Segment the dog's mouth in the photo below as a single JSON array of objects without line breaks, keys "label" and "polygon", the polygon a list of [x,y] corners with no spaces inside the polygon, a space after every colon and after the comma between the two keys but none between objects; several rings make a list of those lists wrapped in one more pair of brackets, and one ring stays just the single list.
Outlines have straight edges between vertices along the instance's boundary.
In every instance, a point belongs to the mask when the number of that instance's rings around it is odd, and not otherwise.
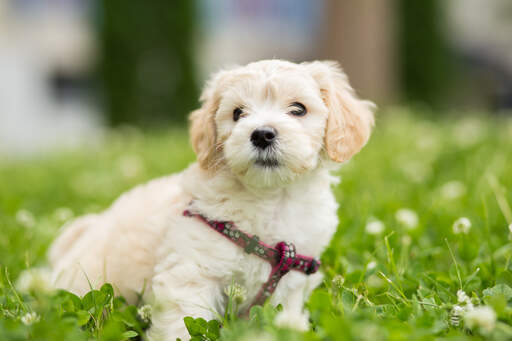
[{"label": "dog's mouth", "polygon": [[274,158],[259,158],[255,160],[254,164],[265,168],[275,168],[279,167],[280,164],[278,160]]}]

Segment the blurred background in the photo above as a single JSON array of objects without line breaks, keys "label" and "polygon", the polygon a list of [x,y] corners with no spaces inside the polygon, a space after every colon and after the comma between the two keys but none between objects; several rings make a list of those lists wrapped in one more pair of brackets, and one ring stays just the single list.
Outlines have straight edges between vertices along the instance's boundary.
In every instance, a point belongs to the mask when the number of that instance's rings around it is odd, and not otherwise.
[{"label": "blurred background", "polygon": [[434,0],[424,1],[388,0],[184,0],[141,2],[114,0],[0,0],[0,155],[33,156],[56,147],[73,146],[88,141],[100,140],[108,127],[123,125],[151,127],[185,126],[188,113],[198,105],[197,99],[201,85],[210,73],[221,67],[269,58],[280,58],[299,62],[316,59],[330,59],[340,61],[358,94],[377,102],[381,108],[400,105],[425,108],[434,116],[452,112],[462,116],[466,110],[481,110],[494,115],[505,115],[512,110],[512,0]]}]

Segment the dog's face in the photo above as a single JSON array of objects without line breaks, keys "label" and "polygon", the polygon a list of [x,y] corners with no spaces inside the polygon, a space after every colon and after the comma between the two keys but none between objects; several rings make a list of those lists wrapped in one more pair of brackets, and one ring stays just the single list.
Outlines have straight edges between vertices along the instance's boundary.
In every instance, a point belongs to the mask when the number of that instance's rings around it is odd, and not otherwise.
[{"label": "dog's face", "polygon": [[368,140],[373,122],[372,103],[358,99],[349,85],[347,79],[336,64],[329,62],[318,62],[297,64],[276,60],[258,62],[217,73],[208,83],[201,97],[203,106],[191,114],[191,131],[192,143],[201,167],[214,171],[220,167],[228,167],[232,174],[246,184],[257,187],[281,186],[290,183],[299,176],[318,167],[321,162],[328,159],[342,163],[359,151]]}]

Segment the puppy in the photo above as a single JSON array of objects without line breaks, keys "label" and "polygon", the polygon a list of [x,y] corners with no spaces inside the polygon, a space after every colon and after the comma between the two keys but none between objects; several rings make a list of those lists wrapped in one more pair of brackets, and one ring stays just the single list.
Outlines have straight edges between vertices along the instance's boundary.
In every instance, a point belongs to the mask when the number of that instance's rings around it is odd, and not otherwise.
[{"label": "puppy", "polygon": [[[338,205],[329,187],[338,180],[329,173],[339,164],[347,161],[363,147],[369,138],[374,121],[372,103],[357,98],[344,73],[335,62],[314,62],[298,64],[279,60],[266,60],[218,72],[208,82],[200,99],[203,106],[190,114],[190,136],[198,160],[181,173],[154,180],[125,193],[104,212],[80,217],[64,229],[49,251],[55,285],[81,295],[89,291],[89,281],[94,287],[110,281],[118,292],[133,303],[144,287],[145,298],[156,304],[150,336],[154,340],[188,339],[183,317],[190,316],[211,319],[223,314],[227,298],[223,290],[234,281],[247,289],[247,300],[240,305],[241,313],[247,310],[269,276],[271,265],[254,254],[250,254],[201,220],[182,214],[186,210],[198,213],[207,219],[232,222],[241,230],[270,245],[283,241],[294,244],[298,253],[318,258],[330,242],[338,224],[337,211]],[[276,317],[279,324],[303,330],[308,329],[308,319],[302,304],[323,277],[319,272],[309,275],[299,271],[291,271],[283,276],[270,298],[272,304],[282,304],[284,310]]]}]

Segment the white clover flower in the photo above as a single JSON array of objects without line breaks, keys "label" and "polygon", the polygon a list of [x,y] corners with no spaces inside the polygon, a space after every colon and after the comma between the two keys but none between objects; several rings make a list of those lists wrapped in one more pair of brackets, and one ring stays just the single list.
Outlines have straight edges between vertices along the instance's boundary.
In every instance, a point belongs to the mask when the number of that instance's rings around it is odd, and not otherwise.
[{"label": "white clover flower", "polygon": [[494,328],[496,323],[496,313],[491,307],[487,306],[478,306],[472,310],[467,312],[464,317],[465,322],[467,326],[471,329],[478,327],[487,332],[491,332]]},{"label": "white clover flower", "polygon": [[510,117],[507,122],[507,128],[506,130],[509,140],[512,141],[512,120]]},{"label": "white clover flower", "polygon": [[456,181],[451,181],[444,184],[441,188],[441,196],[445,199],[451,200],[456,199],[462,196],[466,193],[466,187],[462,182],[458,181],[454,180]]},{"label": "white clover flower", "polygon": [[28,269],[22,272],[18,278],[16,282],[16,287],[19,291],[23,293],[38,292],[43,292],[43,293],[52,291],[54,288],[51,281],[51,270],[44,268],[35,268],[31,269]]},{"label": "white clover flower", "polygon": [[410,236],[408,235],[404,235],[403,237],[402,235],[401,241],[404,246],[409,246],[412,242],[412,240]]},{"label": "white clover flower", "polygon": [[242,286],[237,283],[233,283],[224,289],[224,293],[229,297],[232,297],[235,302],[239,304],[245,301],[247,292],[246,288]]},{"label": "white clover flower", "polygon": [[403,173],[409,180],[415,183],[422,183],[431,175],[432,171],[431,167],[421,162],[415,161],[411,161],[404,163],[400,166]]},{"label": "white clover flower", "polygon": [[373,219],[374,220],[370,220],[366,225],[365,229],[367,233],[373,235],[377,235],[383,232],[385,228],[385,226],[383,222],[379,220]]},{"label": "white clover flower", "polygon": [[470,300],[469,296],[462,290],[458,290],[457,293],[457,301],[460,303],[464,303]]},{"label": "white clover flower", "polygon": [[341,275],[337,274],[339,275],[334,276],[334,277],[332,280],[332,285],[339,290],[341,290],[343,287],[344,281],[345,283],[345,278]]},{"label": "white clover flower", "polygon": [[144,322],[148,322],[151,320],[152,316],[152,309],[151,305],[146,304],[137,309],[137,314]]},{"label": "white clover flower", "polygon": [[30,312],[21,317],[21,322],[27,326],[37,322],[41,319],[40,318],[38,314],[34,312]]},{"label": "white clover flower", "polygon": [[468,312],[473,311],[474,307],[472,302],[469,296],[462,290],[457,290],[457,300],[458,304],[454,305],[450,313],[449,322],[454,326],[459,326],[461,321],[465,316]]},{"label": "white clover flower", "polygon": [[419,222],[418,216],[415,211],[414,211],[410,209],[404,208],[398,210],[395,215],[396,220],[407,228],[409,229],[413,229],[417,227],[418,225],[418,220]]},{"label": "white clover flower", "polygon": [[19,224],[27,228],[31,228],[35,226],[36,222],[34,215],[29,211],[25,209],[20,209],[16,214],[16,219]]},{"label": "white clover flower", "polygon": [[454,305],[450,313],[450,323],[454,326],[459,326],[461,318],[464,316],[465,310],[464,308],[458,305]]},{"label": "white clover flower", "polygon": [[144,164],[142,159],[137,155],[124,155],[119,161],[119,166],[121,173],[124,177],[129,179],[137,177],[144,169]]},{"label": "white clover flower", "polygon": [[459,304],[464,304],[464,307],[471,309],[473,308],[473,305],[471,300],[469,296],[462,290],[458,290],[457,293],[457,299]]},{"label": "white clover flower", "polygon": [[61,208],[57,208],[54,213],[55,218],[61,222],[64,222],[71,219],[74,215],[73,211],[70,208],[66,207],[59,207]]},{"label": "white clover flower", "polygon": [[486,134],[481,120],[474,118],[466,118],[457,125],[455,127],[453,136],[456,143],[461,147],[470,147],[478,143],[482,138]]},{"label": "white clover flower", "polygon": [[421,150],[426,151],[434,151],[438,146],[438,139],[431,135],[422,135],[422,136],[418,138],[416,142],[416,146]]},{"label": "white clover flower", "polygon": [[367,266],[367,270],[373,270],[377,265],[378,264],[374,261],[372,261],[368,263]]},{"label": "white clover flower", "polygon": [[471,221],[466,217],[461,217],[455,221],[452,227],[454,233],[456,234],[465,233],[463,234],[468,234],[471,227]]}]

